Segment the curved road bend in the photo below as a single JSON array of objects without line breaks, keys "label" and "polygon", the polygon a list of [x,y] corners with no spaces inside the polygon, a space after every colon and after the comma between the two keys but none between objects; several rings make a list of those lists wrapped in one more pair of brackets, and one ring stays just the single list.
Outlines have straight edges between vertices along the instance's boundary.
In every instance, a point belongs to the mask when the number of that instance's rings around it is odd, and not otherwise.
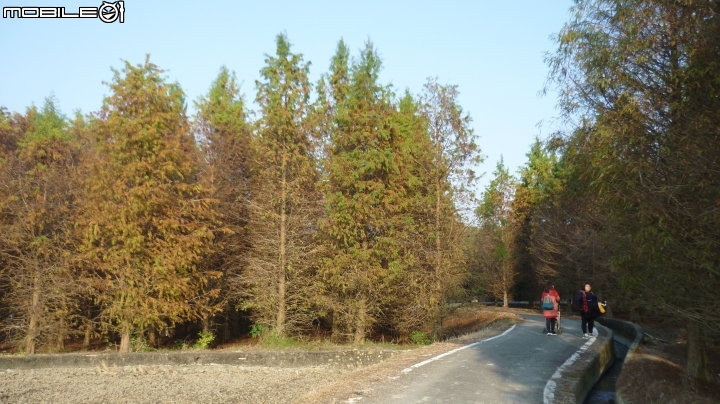
[{"label": "curved road bend", "polygon": [[556,370],[588,340],[581,337],[580,321],[563,318],[563,333],[556,336],[548,336],[542,333],[544,326],[544,319],[541,315],[521,314],[525,321],[503,336],[464,349],[423,365],[401,375],[396,379],[374,386],[374,390],[361,399],[351,399],[352,402],[363,403],[543,403],[545,385]]}]

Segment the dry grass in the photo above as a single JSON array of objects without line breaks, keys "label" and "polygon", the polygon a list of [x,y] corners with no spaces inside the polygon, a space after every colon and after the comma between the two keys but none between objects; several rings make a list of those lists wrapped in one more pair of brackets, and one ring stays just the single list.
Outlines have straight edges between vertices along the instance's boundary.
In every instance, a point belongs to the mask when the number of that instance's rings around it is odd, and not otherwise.
[{"label": "dry grass", "polygon": [[446,342],[462,342],[470,340],[482,338],[484,336],[476,335],[479,331],[482,335],[491,324],[504,320],[512,322],[522,321],[520,317],[511,312],[501,311],[492,311],[477,307],[470,307],[459,308],[450,316],[443,321],[443,336]]},{"label": "dry grass", "polygon": [[655,353],[650,353],[646,350],[638,350],[639,354],[625,362],[617,387],[618,393],[622,395],[627,402],[632,404],[649,403],[684,404],[701,404],[720,403],[718,393],[720,386],[716,384],[701,384],[692,385],[684,381],[683,376],[684,371],[683,367]]},{"label": "dry grass", "polygon": [[[635,355],[625,362],[617,386],[617,391],[630,404],[652,403],[685,404],[701,404],[720,403],[720,383],[690,382],[684,378],[684,366],[687,359],[687,346],[683,330],[676,327],[671,327],[660,324],[643,324],[643,330],[654,337],[655,343],[642,345],[638,349]],[[710,364],[714,374],[720,376],[720,352],[716,349],[709,352]]]}]

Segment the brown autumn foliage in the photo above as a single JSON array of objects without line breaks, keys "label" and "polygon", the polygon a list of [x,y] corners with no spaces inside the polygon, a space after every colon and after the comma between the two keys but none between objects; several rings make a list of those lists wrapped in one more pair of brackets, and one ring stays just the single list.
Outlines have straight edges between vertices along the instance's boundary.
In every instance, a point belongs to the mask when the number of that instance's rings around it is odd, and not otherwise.
[{"label": "brown autumn foliage", "polygon": [[261,71],[262,81],[256,82],[257,90],[256,102],[260,105],[262,116],[256,124],[256,131],[252,144],[252,158],[253,174],[248,180],[248,196],[244,201],[248,210],[248,236],[251,247],[244,256],[245,270],[231,280],[239,299],[239,307],[251,311],[254,323],[279,337],[298,334],[311,328],[317,315],[313,308],[317,294],[317,283],[313,276],[314,259],[317,255],[317,246],[313,232],[316,227],[321,205],[315,187],[318,175],[311,129],[312,116],[309,101],[311,88],[308,79],[309,64],[303,61],[302,55],[291,53],[291,45],[284,34],[276,38],[276,55],[266,57],[266,65]]},{"label": "brown autumn foliage", "polygon": [[235,304],[239,303],[239,286],[235,282],[243,273],[245,266],[244,258],[250,247],[248,232],[249,213],[247,201],[250,197],[249,181],[252,167],[251,129],[247,120],[247,112],[234,75],[223,67],[206,95],[196,102],[198,112],[195,123],[200,145],[202,173],[199,180],[208,190],[208,197],[215,201],[214,208],[223,224],[223,231],[215,231],[212,249],[203,259],[200,265],[204,268],[217,270],[223,272],[223,277],[210,280],[205,287],[209,290],[219,289],[220,293],[212,298],[207,313],[203,313],[203,331],[210,332],[213,326],[213,317],[223,325],[223,339],[230,338],[230,324]]},{"label": "brown autumn foliage", "polygon": [[[224,340],[247,333],[249,326],[282,338],[329,332],[361,342],[381,331],[406,342],[415,330],[440,338],[448,301],[462,295],[467,272],[463,243],[467,229],[459,210],[469,202],[466,186],[474,179],[466,164],[480,159],[468,118],[456,103],[457,88],[430,81],[423,96],[398,99],[376,81],[381,61],[370,44],[351,67],[345,52],[345,65],[328,77],[333,90],[319,88],[319,102],[311,103],[312,86],[308,80],[309,64],[292,52],[286,36],[278,36],[276,55],[268,56],[257,86],[258,119],[251,121],[233,74],[223,67],[207,95],[196,101],[197,113],[193,122],[186,116],[185,96],[177,83],[168,83],[159,68],[148,60],[139,65],[125,64],[108,84],[110,93],[97,113],[68,120],[49,105],[47,110],[29,109],[25,115],[0,112],[0,204],[0,291],[2,322],[1,337],[27,352],[62,350],[66,340],[85,348],[119,345],[119,352],[162,346],[175,339],[194,340],[199,328],[208,342],[222,326]],[[332,102],[322,105],[325,95],[332,95]]]},{"label": "brown autumn foliage", "polygon": [[48,99],[43,109],[30,108],[24,117],[16,115],[10,125],[23,130],[15,149],[9,148],[0,160],[0,215],[2,226],[0,233],[0,260],[3,264],[0,280],[3,292],[1,296],[4,318],[1,329],[27,353],[35,353],[37,344],[46,344],[62,350],[65,339],[71,334],[77,307],[76,297],[80,290],[72,281],[70,260],[73,250],[73,223],[77,213],[78,182],[77,171],[78,151],[65,131],[65,121],[58,113],[52,99]]},{"label": "brown autumn foliage", "polygon": [[216,289],[206,290],[207,281],[223,276],[221,272],[197,266],[212,244],[214,229],[217,223],[213,200],[208,198],[207,191],[197,180],[198,170],[197,153],[185,113],[183,94],[177,85],[165,83],[158,68],[147,60],[137,67],[127,63],[122,71],[116,71],[110,87],[113,93],[105,100],[97,131],[99,151],[96,160],[89,162],[92,174],[88,180],[82,225],[84,239],[80,250],[88,262],[83,280],[101,307],[100,321],[104,327],[118,331],[121,335],[120,352],[129,352],[132,333],[140,335],[148,329],[165,329],[179,323],[202,318],[210,309],[211,301],[220,291]]}]

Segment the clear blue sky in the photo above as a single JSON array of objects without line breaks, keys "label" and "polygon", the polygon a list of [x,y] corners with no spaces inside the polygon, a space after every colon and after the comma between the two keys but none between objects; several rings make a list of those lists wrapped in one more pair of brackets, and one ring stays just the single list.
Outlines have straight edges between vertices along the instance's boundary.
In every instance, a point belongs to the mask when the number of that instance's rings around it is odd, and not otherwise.
[{"label": "clear blue sky", "polygon": [[[477,171],[486,173],[480,186],[487,183],[501,154],[512,173],[526,161],[525,154],[536,136],[545,137],[553,128],[555,95],[538,96],[547,74],[542,54],[555,48],[549,36],[560,31],[573,0],[455,1],[374,1],[173,1],[125,0],[125,24],[106,24],[96,19],[0,19],[0,105],[21,113],[31,104],[42,105],[44,98],[54,93],[67,116],[79,108],[83,113],[98,110],[108,90],[102,82],[112,80],[111,67],[122,67],[121,58],[138,65],[149,52],[152,61],[165,70],[170,81],[179,81],[191,102],[206,92],[223,64],[237,73],[247,100],[252,101],[255,95],[255,83],[267,53],[274,53],[274,38],[285,30],[293,44],[293,51],[303,54],[311,63],[311,77],[314,83],[327,69],[338,40],[343,37],[355,54],[368,38],[374,43],[384,61],[381,81],[393,84],[399,95],[406,88],[417,94],[428,76],[438,76],[441,83],[458,84],[461,93],[460,103],[471,116],[486,161]],[[75,12],[79,6],[100,6],[101,0],[38,0],[30,1],[0,0],[0,6],[65,6],[67,12]]]}]

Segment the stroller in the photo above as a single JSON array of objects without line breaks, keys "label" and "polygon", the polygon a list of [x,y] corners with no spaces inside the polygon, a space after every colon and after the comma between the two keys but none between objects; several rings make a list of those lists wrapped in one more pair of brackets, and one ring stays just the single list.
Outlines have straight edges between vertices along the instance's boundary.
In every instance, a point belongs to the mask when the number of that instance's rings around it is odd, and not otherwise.
[{"label": "stroller", "polygon": [[[562,333],[561,318],[561,312],[562,311],[558,310],[558,313],[556,325],[556,332],[557,334],[561,334]],[[543,334],[547,334],[549,332],[545,326],[543,329]]]}]

